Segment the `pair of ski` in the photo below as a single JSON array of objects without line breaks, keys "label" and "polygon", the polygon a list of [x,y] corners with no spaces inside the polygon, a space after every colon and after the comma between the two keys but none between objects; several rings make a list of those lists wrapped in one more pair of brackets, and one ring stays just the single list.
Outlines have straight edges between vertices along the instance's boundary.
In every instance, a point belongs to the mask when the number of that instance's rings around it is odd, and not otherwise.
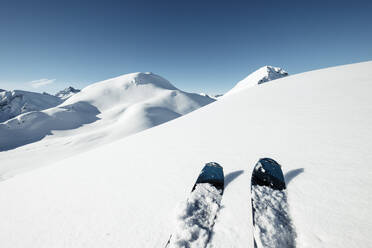
[{"label": "pair of ski", "polygon": [[[295,247],[294,240],[295,236],[289,216],[286,195],[286,187],[281,167],[275,160],[268,158],[264,158],[259,160],[255,166],[252,174],[251,185],[253,224],[253,239],[255,248],[268,247]],[[192,247],[205,248],[210,240],[215,219],[219,210],[224,189],[224,176],[223,169],[218,163],[210,162],[205,165],[198,177],[193,187],[190,195],[178,218],[178,229],[169,239],[165,247],[170,248]]]}]

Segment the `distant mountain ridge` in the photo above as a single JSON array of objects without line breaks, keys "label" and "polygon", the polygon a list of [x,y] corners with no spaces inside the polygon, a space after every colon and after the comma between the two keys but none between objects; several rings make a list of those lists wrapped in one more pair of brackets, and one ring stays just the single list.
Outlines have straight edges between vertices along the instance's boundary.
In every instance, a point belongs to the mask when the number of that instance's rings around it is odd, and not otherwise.
[{"label": "distant mountain ridge", "polygon": [[214,94],[199,93],[200,95],[208,97],[216,100],[220,97],[224,95],[222,94],[216,94],[212,95]]},{"label": "distant mountain ridge", "polygon": [[0,123],[6,121],[15,117],[21,114],[33,111],[39,111],[54,107],[62,103],[69,98],[80,91],[70,86],[70,87],[60,91],[56,94],[54,96],[45,92],[41,93],[20,90],[16,90],[8,91],[0,88]]},{"label": "distant mountain ridge", "polygon": [[[58,105],[78,94],[79,95],[80,90],[70,86],[58,92],[54,96],[46,93],[41,94],[39,93],[19,90],[7,91],[0,88],[0,122],[4,122],[17,116],[32,111],[40,111],[57,106]],[[204,101],[211,102],[223,96],[229,95],[247,87],[250,87],[271,81],[289,75],[286,71],[278,67],[270,66],[264,66],[255,71],[239,82],[229,91],[223,95],[212,95],[204,93],[194,94],[193,99],[198,95],[203,97]],[[145,85],[149,83],[149,78],[155,82],[157,87],[163,88],[169,90],[178,90],[168,81],[153,73],[133,73],[118,77],[117,79],[125,76],[132,75],[133,77],[132,81],[137,85]],[[127,89],[132,88],[130,83],[123,86]],[[86,89],[94,88],[97,83],[86,87]],[[113,93],[118,98],[123,97]],[[106,80],[101,82],[106,82],[110,80]],[[106,101],[111,101],[110,99],[106,99]],[[96,100],[90,99],[91,102]],[[106,92],[109,89],[105,89]]]},{"label": "distant mountain ridge", "polygon": [[19,90],[5,91],[7,90],[0,90],[0,123],[6,121],[19,115],[25,113],[32,111],[40,111],[49,108],[54,107],[62,103],[64,101],[59,98],[48,94],[44,94]]}]

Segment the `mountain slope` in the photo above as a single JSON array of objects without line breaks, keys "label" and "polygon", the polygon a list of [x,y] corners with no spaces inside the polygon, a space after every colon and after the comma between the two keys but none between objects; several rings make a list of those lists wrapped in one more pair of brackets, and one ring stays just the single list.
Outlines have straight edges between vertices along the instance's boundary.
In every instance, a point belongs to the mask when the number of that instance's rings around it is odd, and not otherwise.
[{"label": "mountain slope", "polygon": [[224,96],[225,96],[238,92],[243,89],[268,82],[277,79],[288,76],[288,73],[282,69],[278,67],[268,66],[263,66],[254,72],[250,74],[245,78],[237,83],[231,90],[224,94]]},{"label": "mountain slope", "polygon": [[[0,175],[28,167],[35,165],[26,163],[23,158],[29,156],[40,161],[37,165],[49,164],[58,160],[90,149],[98,145],[111,142],[129,135],[160,124],[181,116],[214,101],[214,99],[196,94],[187,93],[178,89],[165,79],[152,73],[132,73],[93,84],[72,96],[58,106],[42,111],[36,111],[23,114],[0,124],[0,151],[8,151],[0,154],[1,163],[0,168]],[[44,147],[49,147],[49,155],[45,159],[42,152]],[[11,151],[14,147],[19,149]]]},{"label": "mountain slope", "polygon": [[297,234],[296,247],[372,247],[370,236],[372,225],[371,203],[372,175],[368,162],[372,160],[371,150],[372,146],[372,101],[370,94],[372,87],[372,62],[362,63],[331,68],[295,75],[239,92],[175,120],[65,160],[57,164],[26,173],[2,182],[0,189],[0,243],[5,247],[141,247],[163,247],[175,229],[174,223],[177,215],[177,207],[186,200],[200,170],[206,162],[216,161],[224,167],[226,187],[222,201],[222,207],[217,218],[211,242],[214,248],[239,247],[253,247],[250,190],[251,171],[260,157],[272,157],[281,164],[286,179],[290,212]]},{"label": "mountain slope", "polygon": [[40,93],[17,90],[10,91],[0,90],[0,123],[6,121],[19,115],[25,113],[33,111],[39,111],[53,107],[54,107],[62,103],[62,100],[57,97],[47,94],[40,94]]}]

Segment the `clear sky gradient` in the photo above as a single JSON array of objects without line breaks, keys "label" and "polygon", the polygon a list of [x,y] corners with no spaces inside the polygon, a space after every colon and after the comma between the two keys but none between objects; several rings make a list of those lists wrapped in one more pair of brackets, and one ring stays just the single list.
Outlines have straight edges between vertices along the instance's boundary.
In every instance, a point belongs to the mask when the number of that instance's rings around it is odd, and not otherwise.
[{"label": "clear sky gradient", "polygon": [[95,82],[132,72],[143,71],[150,71],[163,76],[180,89],[193,92],[224,93],[250,73],[264,65],[272,65],[282,67],[292,74],[315,69],[344,64],[372,60],[372,1],[268,1],[216,1],[141,0],[131,1],[77,1],[1,0],[0,5],[0,88],[55,92],[70,85],[81,88]]}]

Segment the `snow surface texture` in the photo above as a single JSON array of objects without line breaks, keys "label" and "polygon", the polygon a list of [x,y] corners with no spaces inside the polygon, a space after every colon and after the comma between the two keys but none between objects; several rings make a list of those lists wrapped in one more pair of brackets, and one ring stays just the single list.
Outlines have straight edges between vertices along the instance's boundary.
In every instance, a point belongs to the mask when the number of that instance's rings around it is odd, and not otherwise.
[{"label": "snow surface texture", "polygon": [[69,98],[77,93],[81,92],[80,91],[80,90],[74,88],[70,86],[71,87],[65,88],[67,89],[62,90],[55,94],[55,96],[63,100],[65,100]]},{"label": "snow surface texture", "polygon": [[[215,248],[228,248],[253,247],[253,236],[251,202],[251,172],[258,159],[264,157],[273,157],[282,164],[287,187],[287,199],[293,224],[297,232],[296,248],[324,247],[329,248],[349,248],[372,247],[371,233],[372,225],[372,173],[370,161],[372,161],[372,61],[336,67],[293,75],[240,91],[172,121],[60,161],[52,165],[18,175],[1,182],[0,193],[0,245],[6,248],[77,248],[128,247],[132,248],[163,247],[174,229],[174,213],[176,206],[187,198],[201,168],[207,161],[216,161],[223,165],[225,174],[225,187],[220,209],[213,228],[213,234],[209,243]],[[9,164],[8,172],[17,166],[43,163],[57,153],[69,153],[70,146],[79,152],[81,147],[90,146],[89,140],[84,140],[78,150],[73,138],[66,137],[64,149],[56,149],[51,142],[38,142],[39,146],[32,146],[0,153],[1,167],[5,163]],[[110,129],[120,129],[120,124]]]},{"label": "snow surface texture", "polygon": [[208,183],[200,183],[202,184],[197,184],[194,190],[190,195],[188,200],[177,212],[179,213],[176,231],[172,236],[168,247],[173,248],[202,248],[206,247],[211,235],[214,222],[219,209],[222,197],[221,192],[213,186]]},{"label": "snow surface texture", "polygon": [[18,90],[9,91],[1,90],[0,93],[0,123],[6,121],[19,115],[25,113],[33,111],[38,111],[54,107],[62,103],[62,100],[59,98],[45,93],[43,94]]},{"label": "snow surface texture", "polygon": [[243,89],[271,81],[277,79],[288,76],[288,73],[284,70],[278,67],[269,66],[265,66],[260,68],[246,77],[246,78],[237,83],[232,89],[225,94],[223,95],[225,96],[238,92]]},{"label": "snow surface texture", "polygon": [[49,146],[50,151],[54,150],[54,155],[44,159],[37,165],[53,162],[60,159],[94,147],[100,144],[108,143],[129,135],[163,123],[181,116],[212,102],[216,100],[197,94],[187,93],[178,89],[165,79],[152,73],[132,73],[93,84],[72,96],[56,107],[41,111],[36,111],[23,114],[0,124],[0,151],[7,151],[19,147],[14,153],[0,154],[1,163],[0,168],[0,176],[6,177],[3,172],[13,168],[14,173],[27,165],[19,162],[25,154],[30,153],[36,158],[45,155],[41,153],[37,154],[41,147]]},{"label": "snow surface texture", "polygon": [[291,222],[287,200],[286,190],[275,190],[269,187],[255,185],[257,186],[252,186],[252,203],[255,210],[254,215],[254,236],[258,248],[276,248],[280,247],[293,248],[295,247],[295,232]]}]

